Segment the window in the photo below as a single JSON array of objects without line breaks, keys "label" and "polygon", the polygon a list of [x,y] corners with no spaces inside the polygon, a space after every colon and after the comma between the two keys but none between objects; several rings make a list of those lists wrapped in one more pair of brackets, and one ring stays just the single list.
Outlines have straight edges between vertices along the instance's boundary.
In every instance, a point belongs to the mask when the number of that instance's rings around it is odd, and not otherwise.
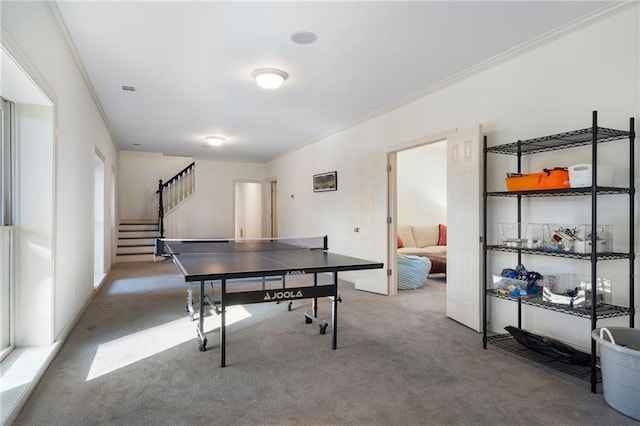
[{"label": "window", "polygon": [[0,97],[0,360],[6,356],[13,346],[12,314],[13,304],[12,253],[12,231],[13,217],[12,213],[13,187],[12,176],[14,130],[14,104]]}]

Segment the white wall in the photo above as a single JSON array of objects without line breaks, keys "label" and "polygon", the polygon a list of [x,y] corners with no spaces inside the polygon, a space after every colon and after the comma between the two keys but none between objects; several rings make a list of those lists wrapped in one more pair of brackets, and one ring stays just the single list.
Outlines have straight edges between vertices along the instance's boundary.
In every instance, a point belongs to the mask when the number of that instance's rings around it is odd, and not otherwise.
[{"label": "white wall", "polygon": [[447,178],[446,171],[446,144],[429,144],[399,152],[397,156],[397,223],[402,224],[421,225],[446,224],[447,214],[446,204],[447,200],[446,183]]},{"label": "white wall", "polygon": [[[55,119],[55,146],[53,170],[54,179],[45,183],[54,185],[52,211],[49,220],[53,220],[53,259],[54,269],[52,285],[48,292],[33,293],[19,301],[17,309],[23,316],[17,320],[20,334],[16,339],[24,345],[38,345],[50,343],[66,332],[93,294],[93,183],[94,177],[93,158],[96,148],[105,156],[105,170],[118,169],[117,149],[111,138],[53,15],[47,2],[2,2],[2,43],[43,89],[54,103]],[[40,306],[52,306],[53,314],[34,317]],[[106,180],[106,200],[111,200],[112,184]],[[111,250],[105,253],[105,265],[111,265]],[[110,232],[105,236],[108,246],[112,244]],[[106,218],[110,218],[109,211],[110,203],[106,203]],[[18,281],[18,286],[28,289],[27,283]],[[38,173],[38,169],[31,169],[32,174]],[[37,304],[33,304],[36,294]]]},{"label": "white wall", "polygon": [[264,164],[258,163],[219,161],[204,159],[196,159],[195,172],[195,193],[187,202],[165,215],[165,237],[170,238],[229,238],[234,236],[234,208],[235,186],[236,181],[264,181]]},{"label": "white wall", "polygon": [[193,162],[193,158],[189,157],[168,156],[158,153],[148,153],[129,151],[120,151],[119,159],[120,163],[119,183],[120,203],[120,219],[124,221],[129,220],[158,220],[158,196],[156,192],[158,188],[158,181],[161,179],[166,182],[187,166]]},{"label": "white wall", "polygon": [[[235,183],[239,181],[252,181],[262,182],[264,178],[264,164],[260,163],[217,161],[205,159],[195,159],[195,193],[188,200],[171,211],[165,213],[165,238],[200,238],[215,237],[228,238],[234,236],[234,215]],[[120,220],[144,219],[156,220],[158,216],[158,197],[156,193],[159,179],[166,181],[190,164],[194,159],[189,157],[164,156],[158,153],[144,153],[129,151],[120,151]]]},{"label": "white wall", "polygon": [[[355,169],[359,157],[450,129],[481,123],[491,145],[591,126],[591,110],[599,110],[602,126],[627,129],[629,116],[638,117],[640,111],[639,62],[639,11],[637,2],[556,38],[489,67],[475,74],[434,91],[415,101],[268,162],[266,176],[278,180],[280,213],[279,232],[282,237],[303,234],[328,234],[331,251],[358,256],[357,234],[352,231],[355,226],[357,198]],[[311,189],[311,174],[331,170],[338,170],[339,187],[337,192],[314,194]],[[619,221],[620,245],[624,242],[625,226],[617,211],[625,212],[623,199],[612,200],[602,221]],[[585,346],[589,344],[588,333],[575,333],[571,330],[545,326],[550,333]],[[615,290],[623,303],[626,296],[624,270],[612,263],[603,273],[611,274],[618,286]],[[575,164],[582,154],[571,151],[556,152],[540,160],[556,164]],[[563,199],[562,207],[545,206],[547,211],[559,216],[567,212],[578,215],[583,206],[581,201]],[[497,190],[502,188],[505,162],[500,160],[488,170],[490,182]],[[513,210],[505,209],[495,212],[490,222],[513,221]],[[624,168],[625,155],[618,155],[614,151],[606,155],[607,164]],[[490,265],[491,270],[498,270],[508,262],[503,259]],[[640,300],[640,291],[636,291],[636,306]],[[515,311],[513,306],[508,306],[509,314]],[[542,216],[543,209],[533,211]]]}]

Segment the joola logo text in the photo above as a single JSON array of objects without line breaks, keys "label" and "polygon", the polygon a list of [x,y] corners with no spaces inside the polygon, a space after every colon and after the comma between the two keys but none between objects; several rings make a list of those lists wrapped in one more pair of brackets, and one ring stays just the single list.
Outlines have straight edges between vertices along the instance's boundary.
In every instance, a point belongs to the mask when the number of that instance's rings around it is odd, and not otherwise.
[{"label": "joola logo text", "polygon": [[296,298],[300,298],[304,297],[303,293],[299,290],[297,292],[291,291],[279,291],[267,292],[263,300],[265,301],[274,300],[291,299]]},{"label": "joola logo text", "polygon": [[307,273],[303,270],[292,270],[294,271],[289,271],[285,274],[288,275],[303,275]]}]

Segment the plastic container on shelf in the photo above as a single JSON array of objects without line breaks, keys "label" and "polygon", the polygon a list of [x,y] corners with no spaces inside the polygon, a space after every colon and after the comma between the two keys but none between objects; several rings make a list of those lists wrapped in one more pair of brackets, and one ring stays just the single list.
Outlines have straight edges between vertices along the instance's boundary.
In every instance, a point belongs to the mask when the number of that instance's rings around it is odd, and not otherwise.
[{"label": "plastic container on shelf", "polygon": [[[589,187],[592,185],[592,164],[579,164],[568,167],[570,188]],[[612,186],[613,182],[613,177],[614,171],[613,167],[597,164],[597,186]]]},{"label": "plastic container on shelf", "polygon": [[543,247],[545,228],[546,224],[540,224],[532,223],[525,226],[517,223],[500,223],[498,229],[498,244],[508,247],[534,249]]},{"label": "plastic container on shelf", "polygon": [[[544,301],[555,304],[578,308],[590,308],[592,305],[592,292],[591,277],[584,275],[566,273],[562,274],[548,274],[544,276],[542,295]],[[596,304],[611,303],[612,289],[612,283],[610,278],[596,277]]]},{"label": "plastic container on shelf", "polygon": [[523,191],[534,190],[538,189],[540,180],[542,176],[542,173],[530,173],[528,174],[523,174],[520,176],[512,176],[505,178],[505,183],[508,191]]},{"label": "plastic container on shelf", "polygon": [[556,224],[547,224],[544,228],[543,243],[544,247],[552,251],[567,252],[572,251],[578,234],[578,225]]},{"label": "plastic container on shelf", "polygon": [[[573,252],[583,254],[591,253],[593,240],[592,235],[592,225],[588,224],[579,225],[573,224],[547,224],[543,229],[543,243],[545,248],[554,251],[558,251]],[[612,240],[613,236],[613,225],[597,225],[596,236],[595,240],[597,253],[612,252],[613,248]]]},{"label": "plastic container on shelf", "polygon": [[636,420],[640,420],[640,329],[624,327],[603,327],[592,330],[592,337],[598,344],[600,355],[600,363],[602,375],[603,395],[606,402],[614,409]]},{"label": "plastic container on shelf", "polygon": [[[573,249],[576,253],[591,253],[593,241],[592,234],[592,226],[588,224],[577,226],[577,238],[574,242]],[[613,225],[596,225],[596,237],[595,241],[597,253],[610,252],[613,250],[612,238],[613,236]]]},{"label": "plastic container on shelf", "polygon": [[492,279],[493,283],[492,287],[496,292],[505,296],[517,297],[522,296],[535,295],[540,294],[542,288],[544,284],[544,280],[538,280],[532,287],[525,281],[496,275],[492,275]]},{"label": "plastic container on shelf", "polygon": [[548,169],[544,169],[543,173],[540,179],[538,189],[557,189],[568,188],[570,187],[569,174],[567,168],[561,168]]},{"label": "plastic container on shelf", "polygon": [[521,247],[525,244],[526,240],[521,232],[521,224],[515,223],[501,223],[498,227],[498,244],[508,247]]}]

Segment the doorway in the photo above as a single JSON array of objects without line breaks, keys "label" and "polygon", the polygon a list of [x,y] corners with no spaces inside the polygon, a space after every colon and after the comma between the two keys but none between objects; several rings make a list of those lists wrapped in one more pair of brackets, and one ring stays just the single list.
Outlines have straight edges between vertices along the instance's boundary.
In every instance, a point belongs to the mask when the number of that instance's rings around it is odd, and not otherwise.
[{"label": "doorway", "polygon": [[[398,220],[397,199],[397,156],[402,151],[447,139],[446,159],[447,211],[445,224],[447,225],[447,252],[446,256],[447,274],[446,299],[447,303],[446,312],[447,316],[477,331],[481,329],[481,291],[480,280],[483,274],[480,263],[482,248],[481,224],[482,220],[481,202],[482,198],[481,186],[482,166],[480,161],[482,147],[480,142],[482,130],[480,125],[454,129],[435,135],[408,142],[389,148],[391,171],[389,178],[389,194],[388,203],[391,220],[388,242],[390,264],[397,272],[397,253],[396,240]],[[391,273],[390,278],[391,294],[397,294],[397,273]]]},{"label": "doorway", "polygon": [[397,212],[397,223],[415,225],[446,224],[447,212],[447,176],[446,153],[447,144],[446,140],[429,143],[408,149],[397,153],[397,190],[396,194]]},{"label": "doorway", "polygon": [[262,211],[262,182],[235,182],[235,193],[234,238],[262,238]]},{"label": "doorway", "polygon": [[94,157],[94,288],[99,286],[105,275],[104,259],[105,257],[105,241],[104,239],[105,231],[105,162],[100,152],[96,150]]},{"label": "doorway", "polygon": [[416,238],[424,239],[427,235],[434,240],[429,243],[432,254],[426,255],[432,262],[429,278],[434,285],[446,284],[446,276],[445,269],[442,265],[442,258],[446,259],[447,190],[447,139],[428,143],[398,152],[396,162],[396,179],[397,183],[396,198],[396,206],[397,210],[396,221],[398,228],[403,228],[399,235],[408,230],[410,234],[415,233],[419,228],[423,230]]},{"label": "doorway", "polygon": [[270,238],[278,238],[278,215],[277,192],[277,181],[270,181]]}]

